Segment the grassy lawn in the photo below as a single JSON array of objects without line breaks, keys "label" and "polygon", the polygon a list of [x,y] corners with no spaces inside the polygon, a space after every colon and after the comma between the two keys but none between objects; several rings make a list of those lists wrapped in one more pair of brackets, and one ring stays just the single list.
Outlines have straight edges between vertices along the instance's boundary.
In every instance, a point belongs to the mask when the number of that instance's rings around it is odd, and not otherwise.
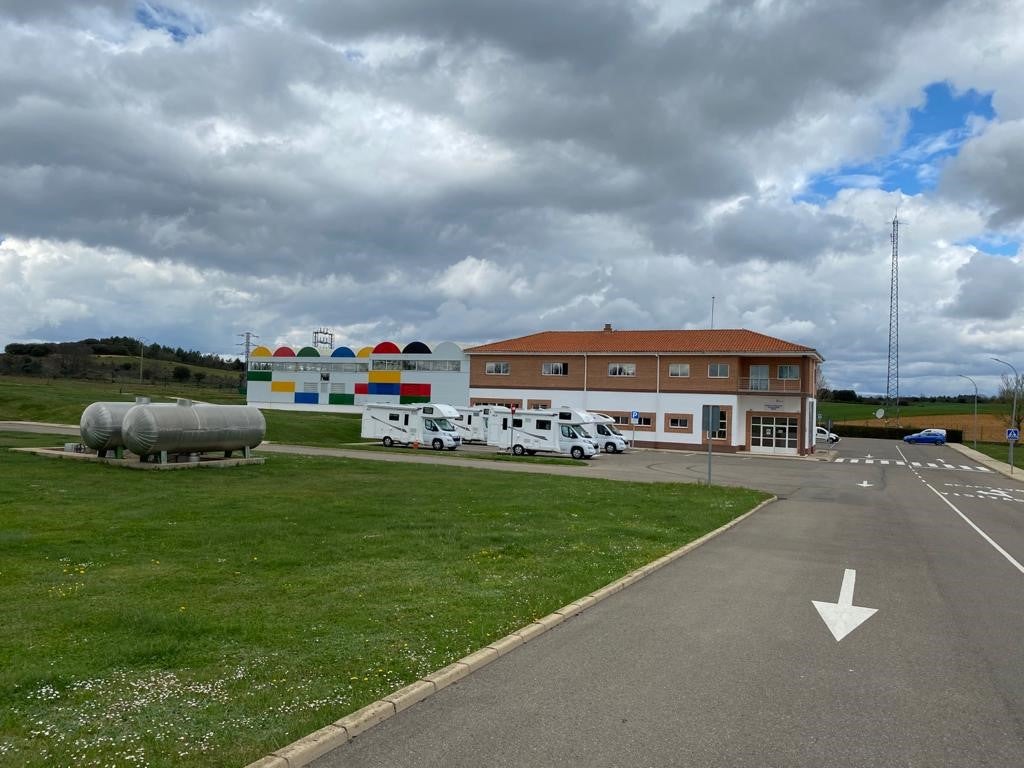
[{"label": "grassy lawn", "polygon": [[[983,443],[979,442],[977,446],[978,451],[990,457],[1009,464],[1009,443]],[[1017,469],[1024,469],[1024,444],[1017,442],[1014,447],[1014,467]],[[973,447],[973,443],[965,439],[963,444]]]},{"label": "grassy lawn", "polygon": [[[646,484],[342,459],[271,455],[264,466],[144,473],[0,450],[0,614],[0,764],[26,766],[241,766],[438,668],[737,517],[766,497],[756,491],[678,484]],[[0,446],[56,443],[53,436],[0,433]]]}]

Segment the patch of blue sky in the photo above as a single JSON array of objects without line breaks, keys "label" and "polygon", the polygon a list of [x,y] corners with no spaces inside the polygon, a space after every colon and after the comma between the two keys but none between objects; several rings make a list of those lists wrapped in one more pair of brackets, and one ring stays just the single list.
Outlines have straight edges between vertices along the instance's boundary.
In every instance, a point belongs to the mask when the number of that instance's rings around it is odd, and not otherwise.
[{"label": "patch of blue sky", "polygon": [[846,165],[826,171],[812,178],[796,200],[820,205],[835,197],[841,190],[852,188],[872,188],[915,194],[935,187],[945,162],[956,155],[963,144],[982,130],[995,116],[991,93],[981,93],[973,89],[956,92],[948,82],[937,82],[926,87],[923,106],[907,110],[907,127],[897,151],[864,162]]},{"label": "patch of blue sky", "polygon": [[164,31],[171,36],[174,41],[181,43],[190,37],[202,34],[203,29],[199,21],[190,17],[184,13],[164,5],[147,2],[140,2],[136,4],[135,17],[136,21],[147,29]]},{"label": "patch of blue sky", "polygon": [[987,254],[1010,257],[1017,256],[1021,251],[1021,240],[994,233],[985,233],[985,234],[959,241],[956,245],[973,247]]}]

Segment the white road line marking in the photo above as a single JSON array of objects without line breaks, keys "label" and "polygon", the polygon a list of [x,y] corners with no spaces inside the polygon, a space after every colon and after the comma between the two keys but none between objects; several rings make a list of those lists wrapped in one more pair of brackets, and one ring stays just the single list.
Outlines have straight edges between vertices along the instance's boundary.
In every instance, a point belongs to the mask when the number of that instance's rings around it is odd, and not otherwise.
[{"label": "white road line marking", "polygon": [[859,463],[859,459],[851,459],[850,462],[854,464]]},{"label": "white road line marking", "polygon": [[881,464],[883,465],[887,465],[890,463],[889,460],[881,460]]},{"label": "white road line marking", "polygon": [[1010,562],[1018,571],[1024,574],[1024,566],[1014,558],[963,513],[937,490],[929,484],[926,485],[945,503],[955,512],[986,541]]},{"label": "white road line marking", "polygon": [[843,458],[839,458],[835,459],[834,463],[842,463],[846,460]]}]

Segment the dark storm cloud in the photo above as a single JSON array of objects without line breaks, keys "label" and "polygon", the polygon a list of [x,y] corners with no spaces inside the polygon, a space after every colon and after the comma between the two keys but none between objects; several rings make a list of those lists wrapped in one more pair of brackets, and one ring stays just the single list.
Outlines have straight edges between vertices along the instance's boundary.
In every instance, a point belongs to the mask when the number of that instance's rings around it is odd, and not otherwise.
[{"label": "dark storm cloud", "polygon": [[[10,33],[16,65],[0,69],[2,147],[0,161],[0,231],[122,247],[136,253],[168,254],[193,263],[262,273],[377,274],[387,264],[449,263],[454,256],[495,248],[528,254],[557,216],[615,212],[646,233],[655,247],[673,253],[694,237],[694,204],[756,191],[750,154],[800,107],[833,90],[860,92],[877,80],[885,66],[887,33],[912,14],[920,23],[927,14],[915,4],[868,3],[836,7],[795,6],[763,12],[746,3],[714,3],[676,32],[656,30],[651,10],[611,2],[547,3],[447,2],[427,4],[410,1],[261,5],[279,15],[273,24],[227,6],[213,6],[214,21],[180,45],[112,49],[45,26],[64,12],[59,4],[7,4],[1,13],[27,26]],[[347,166],[359,149],[333,137],[344,121],[388,120],[392,110],[412,122],[430,119],[494,144],[508,159],[488,174],[431,178],[390,185],[370,169]],[[725,230],[712,238],[725,259],[749,258],[753,238]],[[346,55],[403,36],[419,41],[416,52],[382,57]],[[135,27],[134,4],[112,2],[76,9],[75,19],[92,8],[124,23],[123,35]],[[246,134],[219,152],[210,143],[222,119]],[[401,167],[411,149],[399,133],[381,162]],[[786,244],[775,234],[761,239],[768,258],[779,258]],[[824,243],[812,243],[796,229],[796,254],[814,255]],[[373,141],[373,128],[366,126],[352,141]],[[323,162],[341,149],[341,166]],[[460,95],[470,85],[480,96]],[[180,13],[197,13],[190,3]]]}]

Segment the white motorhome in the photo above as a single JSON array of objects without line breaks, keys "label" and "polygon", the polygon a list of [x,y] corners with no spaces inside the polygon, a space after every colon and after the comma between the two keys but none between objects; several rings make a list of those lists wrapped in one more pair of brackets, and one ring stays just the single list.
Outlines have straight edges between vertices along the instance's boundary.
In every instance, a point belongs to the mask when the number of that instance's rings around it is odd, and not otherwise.
[{"label": "white motorhome", "polygon": [[488,422],[488,445],[508,449],[515,455],[533,455],[538,452],[551,452],[571,456],[577,459],[590,458],[596,455],[597,451],[592,441],[577,431],[574,424],[560,421],[558,410],[518,410],[514,413],[503,407],[492,407]]},{"label": "white motorhome", "polygon": [[593,412],[587,412],[593,420],[588,425],[588,430],[596,434],[597,439],[607,453],[622,452],[629,448],[629,444],[617,427],[613,418],[605,414]]},{"label": "white motorhome", "polygon": [[452,422],[462,438],[462,443],[476,443],[487,444],[487,425],[491,410],[491,406],[471,406],[469,407],[455,407],[460,417]]},{"label": "white motorhome", "polygon": [[361,437],[369,439],[380,439],[384,446],[403,445],[429,446],[436,450],[455,450],[461,443],[461,438],[452,422],[460,416],[454,407],[444,404],[419,404],[369,403],[364,406],[361,428]]}]

